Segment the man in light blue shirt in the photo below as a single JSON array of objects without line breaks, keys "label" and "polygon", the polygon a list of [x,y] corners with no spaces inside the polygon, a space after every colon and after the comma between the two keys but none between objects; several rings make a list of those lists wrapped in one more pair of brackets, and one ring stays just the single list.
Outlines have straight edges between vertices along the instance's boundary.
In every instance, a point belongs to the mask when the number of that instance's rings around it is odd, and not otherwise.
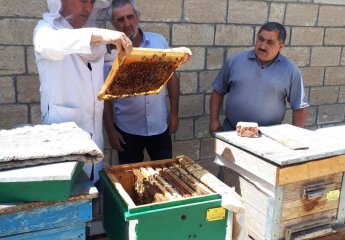
[{"label": "man in light blue shirt", "polygon": [[[170,109],[169,113],[166,103],[166,91],[164,87],[159,94],[158,94],[117,99],[112,102],[106,100],[104,110],[104,123],[110,145],[113,149],[117,150],[120,164],[138,162],[143,161],[145,148],[151,159],[151,160],[168,159],[172,157],[172,144],[170,135],[176,132],[178,125],[179,83],[175,72],[166,85],[169,95]],[[135,0],[112,0],[111,21],[115,29],[123,31],[132,41],[134,47],[153,48],[165,49],[170,47],[164,37],[156,33],[144,32],[139,28],[139,23],[140,13],[134,1]]]}]

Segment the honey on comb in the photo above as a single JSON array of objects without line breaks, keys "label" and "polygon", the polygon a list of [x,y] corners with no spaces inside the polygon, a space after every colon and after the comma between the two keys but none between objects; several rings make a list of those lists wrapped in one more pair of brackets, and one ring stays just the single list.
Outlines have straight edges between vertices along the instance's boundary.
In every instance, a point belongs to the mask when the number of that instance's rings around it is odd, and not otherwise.
[{"label": "honey on comb", "polygon": [[185,48],[179,48],[175,52],[174,49],[158,49],[134,48],[133,52],[128,56],[119,56],[114,62],[112,68],[98,97],[101,100],[105,99],[120,98],[132,96],[137,96],[151,94],[157,94],[166,83],[174,72],[183,62],[186,57],[191,54],[189,49]]}]

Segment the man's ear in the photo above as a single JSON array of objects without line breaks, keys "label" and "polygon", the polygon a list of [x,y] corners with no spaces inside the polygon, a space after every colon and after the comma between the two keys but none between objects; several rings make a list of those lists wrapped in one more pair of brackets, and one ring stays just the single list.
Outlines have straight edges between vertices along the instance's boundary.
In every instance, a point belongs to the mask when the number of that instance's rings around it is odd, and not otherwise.
[{"label": "man's ear", "polygon": [[284,43],[280,43],[280,47],[279,51],[281,51],[285,46],[285,44]]}]

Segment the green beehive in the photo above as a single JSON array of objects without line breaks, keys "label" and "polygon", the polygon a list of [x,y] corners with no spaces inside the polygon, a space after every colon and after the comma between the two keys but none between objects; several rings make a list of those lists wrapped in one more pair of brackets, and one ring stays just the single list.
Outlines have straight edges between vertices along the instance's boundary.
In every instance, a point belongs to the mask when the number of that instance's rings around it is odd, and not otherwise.
[{"label": "green beehive", "polygon": [[71,162],[55,163],[15,169],[0,171],[0,202],[5,203],[36,201],[48,201],[67,200],[70,196],[73,187],[75,182],[82,170],[84,164],[76,161]]},{"label": "green beehive", "polygon": [[[174,200],[142,204],[137,203],[135,192],[136,184],[136,178],[133,173],[133,169],[149,167],[156,167],[161,168],[162,165],[177,163],[177,160],[163,160],[157,161],[138,163],[105,168],[101,175],[104,186],[104,193],[103,197],[104,205],[104,226],[108,239],[115,240],[125,240],[129,239],[146,240],[181,240],[185,239],[206,240],[225,240],[227,220],[229,214],[232,218],[232,213],[221,207],[221,195],[215,192],[207,194],[193,196]],[[129,236],[133,236],[134,233],[135,238]]]}]

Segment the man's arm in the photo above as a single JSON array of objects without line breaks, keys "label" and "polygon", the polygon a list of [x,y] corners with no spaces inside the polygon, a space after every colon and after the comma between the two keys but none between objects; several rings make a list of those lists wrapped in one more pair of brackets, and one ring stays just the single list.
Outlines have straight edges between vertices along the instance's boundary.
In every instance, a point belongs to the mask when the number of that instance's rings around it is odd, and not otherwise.
[{"label": "man's arm", "polygon": [[99,43],[107,44],[111,44],[115,46],[116,50],[119,51],[123,50],[123,52],[127,55],[129,55],[132,50],[132,44],[131,40],[127,37],[125,33],[117,31],[106,29],[93,28],[90,44]]},{"label": "man's arm", "polygon": [[305,127],[305,124],[307,116],[307,108],[300,108],[302,109],[297,109],[293,110],[292,117],[292,125],[297,126],[303,128]]},{"label": "man's arm", "polygon": [[213,90],[212,94],[211,95],[209,107],[210,107],[210,113],[209,132],[212,133],[220,130],[221,126],[221,124],[219,120],[219,114],[223,99],[224,96],[218,93],[217,91]]},{"label": "man's arm", "polygon": [[125,142],[122,136],[116,129],[113,122],[113,101],[109,100],[105,100],[104,103],[103,119],[106,132],[107,132],[108,140],[111,147],[115,150],[119,151],[123,151],[121,144],[125,144]]},{"label": "man's arm", "polygon": [[33,35],[33,43],[35,51],[45,58],[53,60],[62,60],[66,55],[75,54],[91,54],[91,45],[98,43],[105,44],[111,44],[115,45],[117,49],[122,50],[128,55],[132,50],[132,44],[128,37],[124,33],[107,29],[93,28],[67,29],[59,29],[57,30],[45,23],[40,23],[35,29]]},{"label": "man's arm", "polygon": [[179,123],[178,115],[179,107],[179,98],[180,94],[179,89],[179,80],[176,73],[174,73],[169,80],[167,84],[168,96],[169,94],[170,109],[169,113],[168,122],[169,130],[170,134],[174,134],[177,131]]}]

